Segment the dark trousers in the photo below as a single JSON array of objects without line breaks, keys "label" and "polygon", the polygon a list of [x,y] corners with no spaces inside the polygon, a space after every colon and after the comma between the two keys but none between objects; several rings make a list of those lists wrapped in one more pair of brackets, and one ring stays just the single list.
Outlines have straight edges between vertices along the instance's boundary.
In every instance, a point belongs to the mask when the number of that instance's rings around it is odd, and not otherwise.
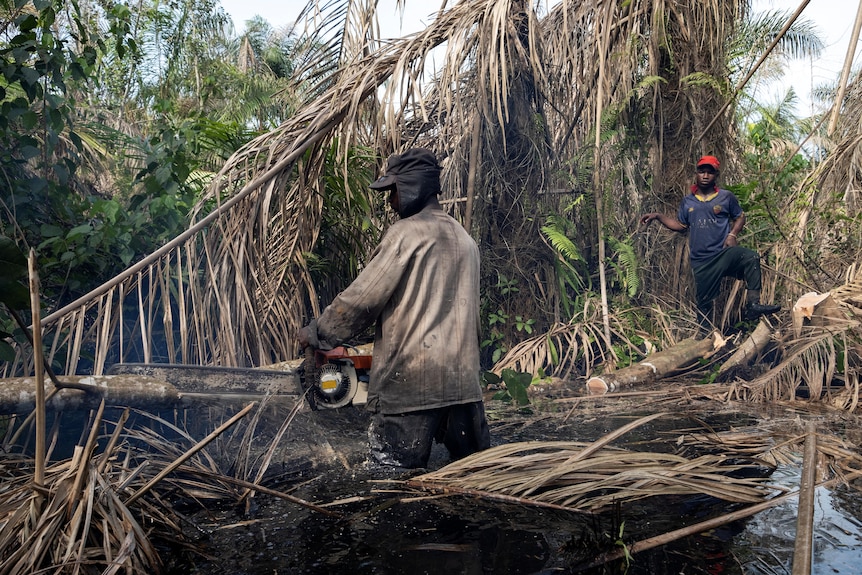
[{"label": "dark trousers", "polygon": [[751,291],[761,291],[761,278],[760,257],[758,253],[750,249],[738,246],[727,248],[708,262],[693,270],[696,289],[696,304],[699,312],[707,317],[711,312],[714,299],[718,296],[721,285],[721,279],[725,277],[732,277],[745,280],[747,289]]},{"label": "dark trousers", "polygon": [[490,435],[482,401],[397,414],[383,414],[379,412],[373,414],[369,437],[372,457],[379,463],[409,468],[427,467],[433,442],[443,443],[453,459],[459,459],[490,446]]}]

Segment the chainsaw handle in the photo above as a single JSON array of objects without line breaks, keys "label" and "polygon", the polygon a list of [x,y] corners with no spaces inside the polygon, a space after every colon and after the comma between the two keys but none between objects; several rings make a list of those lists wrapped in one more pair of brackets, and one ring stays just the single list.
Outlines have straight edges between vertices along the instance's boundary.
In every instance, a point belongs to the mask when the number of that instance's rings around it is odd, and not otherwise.
[{"label": "chainsaw handle", "polygon": [[313,346],[309,345],[304,348],[304,357],[307,362],[315,362],[315,350]]}]

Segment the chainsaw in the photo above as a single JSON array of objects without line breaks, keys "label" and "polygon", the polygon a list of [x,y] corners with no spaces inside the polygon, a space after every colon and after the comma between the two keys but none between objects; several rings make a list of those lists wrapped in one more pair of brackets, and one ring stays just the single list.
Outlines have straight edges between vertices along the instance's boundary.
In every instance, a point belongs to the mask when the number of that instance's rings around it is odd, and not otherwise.
[{"label": "chainsaw", "polygon": [[352,347],[340,346],[328,351],[310,348],[306,348],[306,358],[299,370],[300,381],[311,408],[315,410],[338,408],[350,405],[364,405],[367,400],[368,384],[372,358],[372,353]]}]

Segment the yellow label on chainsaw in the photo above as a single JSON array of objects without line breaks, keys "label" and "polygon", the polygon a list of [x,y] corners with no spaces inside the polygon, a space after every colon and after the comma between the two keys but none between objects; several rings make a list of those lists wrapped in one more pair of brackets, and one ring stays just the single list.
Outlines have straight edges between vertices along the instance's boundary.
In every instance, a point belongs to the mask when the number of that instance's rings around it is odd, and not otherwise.
[{"label": "yellow label on chainsaw", "polygon": [[320,386],[321,390],[335,390],[338,386],[338,380],[334,378],[330,379],[321,379]]}]

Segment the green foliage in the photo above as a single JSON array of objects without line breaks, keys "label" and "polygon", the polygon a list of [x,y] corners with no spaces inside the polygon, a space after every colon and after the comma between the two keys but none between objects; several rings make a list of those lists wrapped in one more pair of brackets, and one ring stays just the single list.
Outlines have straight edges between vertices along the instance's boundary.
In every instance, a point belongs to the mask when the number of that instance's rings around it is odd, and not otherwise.
[{"label": "green foliage", "polygon": [[620,524],[614,540],[614,546],[618,547],[622,550],[624,557],[624,563],[626,572],[630,566],[633,559],[628,546],[625,542],[624,535],[625,522],[623,519]]},{"label": "green foliage", "polygon": [[610,266],[615,272],[616,282],[628,297],[634,297],[638,293],[641,283],[638,271],[639,267],[638,260],[635,250],[630,238],[627,240],[620,240],[610,236],[607,240],[611,248],[614,252],[614,258],[609,261]]},{"label": "green foliage", "polygon": [[507,323],[509,316],[504,313],[502,309],[498,309],[497,311],[484,314],[487,319],[487,324],[489,328],[488,335],[481,343],[481,348],[490,350],[491,354],[491,364],[496,363],[508,350],[504,340],[505,337],[501,329]]},{"label": "green foliage", "polygon": [[497,271],[497,282],[494,286],[494,293],[492,297],[483,297],[481,314],[487,327],[487,335],[481,343],[481,348],[490,354],[490,360],[492,364],[498,362],[508,350],[506,342],[506,333],[523,333],[529,335],[533,333],[536,320],[519,314],[508,313],[503,307],[499,307],[495,310],[489,309],[489,303],[496,302],[508,307],[512,298],[520,292],[517,279],[508,277]]},{"label": "green foliage", "polygon": [[515,315],[515,329],[519,332],[523,332],[529,335],[533,333],[533,327],[537,321],[533,319],[526,319],[519,315]]},{"label": "green foliage", "polygon": [[[7,210],[0,219],[0,231],[14,236],[27,245],[37,245],[41,240],[43,231],[57,235],[66,230],[70,240],[86,243],[87,224],[84,214],[87,201],[82,201],[76,175],[80,159],[81,138],[74,130],[75,89],[87,86],[94,71],[98,56],[104,45],[99,36],[91,36],[77,2],[56,1],[34,2],[35,11],[22,8],[14,12],[9,23],[18,32],[0,45],[2,63],[0,82],[0,177],[8,184],[0,197]],[[47,286],[61,284],[61,280],[51,281],[49,276]]]},{"label": "green foliage", "polygon": [[698,384],[710,384],[715,383],[718,375],[718,368],[708,371],[702,379],[698,381]]},{"label": "green foliage", "polygon": [[504,388],[494,396],[494,399],[506,402],[513,402],[520,407],[531,404],[527,391],[533,380],[533,376],[525,372],[520,372],[510,369],[504,369],[500,377],[490,372],[483,372],[483,384],[503,384]]},{"label": "green foliage", "polygon": [[0,301],[10,309],[26,309],[29,305],[29,292],[27,286],[21,282],[26,282],[28,275],[28,266],[26,257],[10,238],[0,235],[0,266],[4,270],[0,278]]},{"label": "green foliage", "polygon": [[[810,167],[809,161],[800,153],[788,156],[797,147],[795,142],[803,137],[804,123],[794,114],[795,94],[791,90],[776,102],[755,105],[746,118],[743,133],[745,139],[744,172],[749,180],[727,186],[738,197],[746,215],[745,243],[753,248],[783,240],[780,233],[783,226],[782,220],[795,220],[795,214],[784,213],[787,209],[787,198],[796,196],[799,186]],[[805,205],[794,208],[800,210],[809,208]],[[785,152],[776,153],[777,149]]]},{"label": "green foliage", "polygon": [[684,86],[693,87],[704,87],[711,88],[719,92],[723,91],[726,87],[726,84],[710,74],[702,72],[695,72],[680,78],[680,84]]},{"label": "green foliage", "polygon": [[[0,266],[4,270],[0,278],[0,302],[10,311],[25,309],[29,307],[29,291],[26,283],[28,276],[28,266],[26,257],[9,237],[0,236]],[[16,330],[12,318],[5,313],[0,313],[0,361],[11,361],[14,357],[14,348],[5,340],[14,338]]]},{"label": "green foliage", "polygon": [[584,262],[583,258],[574,242],[567,235],[567,230],[570,226],[568,221],[557,215],[548,216],[546,225],[540,228],[555,249],[569,262]]},{"label": "green foliage", "polygon": [[509,295],[518,293],[520,291],[517,285],[517,280],[513,278],[511,280],[498,271],[497,274],[499,278],[495,287],[500,295],[505,297]]},{"label": "green foliage", "polygon": [[659,86],[663,84],[667,84],[667,79],[657,75],[650,75],[648,76],[643,76],[638,83],[638,89],[644,89],[651,88]]},{"label": "green foliage", "polygon": [[572,238],[576,233],[576,224],[560,215],[552,214],[547,217],[546,224],[540,229],[552,246],[557,252],[558,256],[554,261],[557,282],[559,291],[561,295],[561,304],[567,316],[572,317],[576,312],[579,296],[589,290],[589,274],[586,268],[586,262]]},{"label": "green foliage", "polygon": [[[123,57],[140,58],[137,39],[130,37],[132,12],[125,5],[111,5],[101,12],[91,10],[84,16],[76,2],[36,2],[37,12],[21,10],[12,19],[19,32],[0,46],[3,63],[0,87],[0,178],[9,183],[0,197],[6,208],[0,215],[0,231],[15,237],[18,244],[37,247],[44,297],[59,300],[89,290],[185,229],[190,207],[208,181],[203,163],[215,149],[213,165],[218,165],[249,136],[237,128],[196,117],[174,121],[167,119],[149,124],[156,129],[148,139],[129,136],[105,125],[103,120],[85,121],[77,100],[97,92],[98,82],[112,80],[106,69],[119,68]],[[82,170],[86,156],[110,153],[117,157],[114,182],[123,186],[103,193],[86,179],[105,181],[110,163],[97,164],[89,175]],[[107,34],[98,30],[104,23]],[[138,165],[136,173],[127,170]]]}]

